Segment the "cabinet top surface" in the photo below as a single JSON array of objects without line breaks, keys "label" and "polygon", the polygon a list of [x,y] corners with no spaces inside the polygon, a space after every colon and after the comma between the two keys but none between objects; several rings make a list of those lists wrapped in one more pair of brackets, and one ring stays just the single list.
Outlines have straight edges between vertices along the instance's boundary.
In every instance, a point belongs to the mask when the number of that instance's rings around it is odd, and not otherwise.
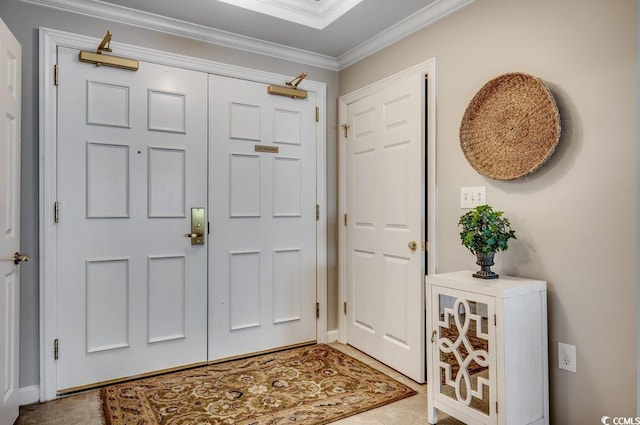
[{"label": "cabinet top surface", "polygon": [[458,271],[456,272],[428,275],[426,277],[427,284],[433,285],[444,286],[496,296],[506,297],[519,295],[546,290],[546,281],[509,276],[501,276],[497,279],[490,279],[486,280],[472,277],[473,271]]}]

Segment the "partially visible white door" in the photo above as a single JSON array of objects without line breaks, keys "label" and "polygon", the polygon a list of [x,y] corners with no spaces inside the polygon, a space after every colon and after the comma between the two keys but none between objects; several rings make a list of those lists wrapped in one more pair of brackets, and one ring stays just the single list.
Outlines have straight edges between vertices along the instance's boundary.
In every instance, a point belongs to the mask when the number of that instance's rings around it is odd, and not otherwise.
[{"label": "partially visible white door", "polygon": [[207,74],[144,62],[137,72],[79,63],[77,50],[59,47],[58,126],[58,180],[59,222],[57,226],[58,337],[57,386],[61,392],[99,382],[207,361],[207,246],[191,244],[191,207],[207,208]]},{"label": "partially visible white door", "polygon": [[18,416],[19,394],[19,289],[20,279],[18,266],[13,262],[13,255],[20,250],[20,162],[21,130],[21,46],[1,19],[0,22],[0,209],[0,394],[0,425],[12,425]]},{"label": "partially visible white door", "polygon": [[215,360],[309,342],[316,340],[316,149],[315,96],[312,92],[307,99],[293,99],[267,94],[266,84],[212,75],[209,79],[210,107],[210,211],[212,216],[210,262],[209,360]]},{"label": "partially visible white door", "polygon": [[423,100],[425,77],[415,74],[371,95],[347,105],[347,232],[346,276],[347,296],[347,339],[348,343],[419,382],[425,380],[425,355],[424,338],[425,320],[423,278],[424,274],[423,229],[424,206],[423,139]]}]

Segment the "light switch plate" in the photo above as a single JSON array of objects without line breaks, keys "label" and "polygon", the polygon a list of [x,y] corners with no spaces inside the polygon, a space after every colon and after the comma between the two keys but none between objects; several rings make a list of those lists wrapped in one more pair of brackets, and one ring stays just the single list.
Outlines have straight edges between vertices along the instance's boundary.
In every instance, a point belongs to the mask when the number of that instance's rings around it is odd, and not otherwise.
[{"label": "light switch plate", "polygon": [[486,204],[486,186],[480,186],[476,187],[462,187],[460,190],[460,208],[467,209],[471,209],[476,207],[482,205]]}]

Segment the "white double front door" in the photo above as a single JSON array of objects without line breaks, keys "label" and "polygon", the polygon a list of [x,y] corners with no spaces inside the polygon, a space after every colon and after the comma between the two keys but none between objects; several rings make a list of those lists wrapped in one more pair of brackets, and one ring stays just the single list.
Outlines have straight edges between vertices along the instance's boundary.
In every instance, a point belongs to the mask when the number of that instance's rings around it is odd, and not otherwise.
[{"label": "white double front door", "polygon": [[[59,216],[57,225],[57,389],[63,393],[96,383],[315,340],[315,129],[313,100],[299,101],[284,98],[276,101],[266,95],[266,85],[144,62],[137,72],[79,63],[77,50],[59,48],[57,196]],[[207,222],[202,223],[205,245],[191,245],[191,208],[204,208],[212,231],[207,235]],[[280,147],[277,154],[256,151],[257,144]]]}]

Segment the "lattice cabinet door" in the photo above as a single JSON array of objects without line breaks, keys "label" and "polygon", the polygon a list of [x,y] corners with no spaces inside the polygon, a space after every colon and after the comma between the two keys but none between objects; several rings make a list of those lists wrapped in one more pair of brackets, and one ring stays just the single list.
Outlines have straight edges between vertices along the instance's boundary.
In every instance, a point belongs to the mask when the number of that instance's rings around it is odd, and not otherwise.
[{"label": "lattice cabinet door", "polygon": [[436,424],[440,410],[468,424],[513,425],[548,425],[548,378],[546,282],[507,276],[492,280],[473,279],[471,271],[465,271],[427,276],[427,335],[428,419],[431,424]]},{"label": "lattice cabinet door", "polygon": [[479,423],[496,424],[495,408],[496,404],[496,360],[495,351],[496,341],[495,326],[493,318],[495,314],[495,298],[484,295],[442,287],[434,286],[431,293],[431,320],[433,324],[430,336],[434,358],[430,364],[434,368],[433,379],[429,383],[429,391],[438,402],[460,411],[468,419],[472,419]]}]

